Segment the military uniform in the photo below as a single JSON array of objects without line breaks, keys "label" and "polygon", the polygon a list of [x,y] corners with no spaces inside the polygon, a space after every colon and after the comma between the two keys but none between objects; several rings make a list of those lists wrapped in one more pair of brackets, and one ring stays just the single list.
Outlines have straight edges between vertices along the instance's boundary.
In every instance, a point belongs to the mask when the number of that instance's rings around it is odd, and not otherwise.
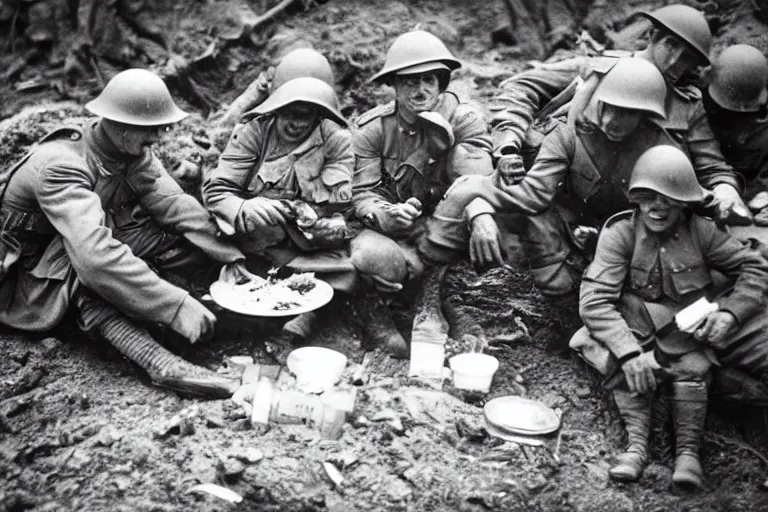
[{"label": "military uniform", "polygon": [[341,214],[351,206],[354,157],[351,148],[351,137],[348,131],[329,119],[323,119],[304,141],[291,148],[283,147],[275,143],[274,128],[275,117],[270,115],[258,117],[235,130],[215,169],[206,181],[203,191],[205,204],[216,218],[232,228],[233,238],[248,256],[266,255],[275,266],[286,265],[297,270],[318,272],[337,289],[349,291],[354,287],[356,280],[345,240],[323,243],[308,239],[293,224],[261,228],[257,231],[249,231],[241,208],[246,200],[256,197],[304,201],[312,207],[320,218],[327,218],[335,214]]},{"label": "military uniform", "polygon": [[[605,374],[610,368],[611,355],[620,360],[634,352],[642,352],[641,342],[653,337],[657,330],[673,320],[675,313],[704,295],[712,297],[733,286],[731,292],[717,298],[719,309],[731,313],[737,321],[738,329],[727,341],[727,348],[715,352],[724,365],[737,366],[760,377],[768,370],[768,340],[765,336],[768,318],[765,296],[768,291],[768,261],[758,250],[731,236],[710,219],[690,213],[670,236],[662,238],[646,229],[639,217],[631,212],[620,213],[609,220],[601,232],[594,260],[585,273],[580,292],[580,313],[585,325],[572,337],[571,347],[581,352],[584,358]],[[686,355],[704,351],[708,347],[691,336],[678,332],[671,336],[655,340],[663,352],[679,363]],[[684,374],[706,371],[707,364],[698,357],[675,369]],[[725,276],[727,280],[718,279],[717,275]],[[638,308],[637,298],[643,303]]]},{"label": "military uniform", "polygon": [[[183,193],[150,150],[132,160],[115,160],[104,150],[103,137],[98,135],[98,124],[94,122],[85,126],[61,129],[50,134],[11,171],[1,203],[2,231],[21,242],[21,256],[0,283],[0,322],[19,329],[46,330],[58,324],[83,287],[98,295],[129,317],[170,325],[188,295],[186,291],[160,278],[141,258],[149,259],[160,265],[167,260],[179,261],[187,241],[215,260],[228,263],[244,258],[240,250],[218,239],[218,229],[203,206],[190,196]],[[94,321],[81,311],[81,320],[87,329]]]},{"label": "military uniform", "polygon": [[[546,64],[514,76],[501,83],[501,91],[495,98],[491,107],[492,113],[491,123],[494,142],[494,156],[498,157],[503,154],[519,152],[531,163],[543,133],[547,133],[552,127],[551,117],[563,116],[568,112],[570,103],[578,87],[580,96],[588,97],[615,62],[614,57],[577,57],[552,64]],[[725,160],[712,130],[703,105],[701,92],[695,86],[667,84],[666,119],[658,122],[690,157],[701,185],[709,189],[719,184],[728,184],[743,192],[744,180]]]},{"label": "military uniform", "polygon": [[476,215],[498,212],[506,215],[497,217],[503,231],[519,233],[537,285],[544,295],[558,296],[577,291],[581,263],[575,261],[576,248],[572,242],[573,229],[579,225],[598,227],[610,216],[630,206],[627,197],[627,186],[634,163],[645,150],[655,145],[675,143],[655,122],[645,121],[626,140],[611,142],[597,127],[597,105],[592,101],[576,120],[560,121],[544,139],[536,161],[520,183],[515,183],[497,171],[489,177],[468,177],[457,182],[448,192],[428,223],[427,235],[419,241],[421,251],[437,259],[456,258],[465,254],[470,234],[468,225]]},{"label": "military uniform", "polygon": [[757,112],[749,112],[741,113],[724,110],[715,103],[705,91],[704,96],[704,105],[723,154],[728,162],[746,179],[748,192],[747,197],[766,188],[766,179],[768,179],[768,111],[764,108]]},{"label": "military uniform", "polygon": [[[459,177],[469,175],[490,175],[492,171],[490,156],[491,140],[483,119],[470,106],[461,103],[453,93],[443,92],[434,111],[440,114],[452,126],[455,142],[442,157],[433,160],[428,153],[424,132],[417,127],[407,125],[398,115],[395,101],[370,110],[358,119],[353,134],[353,147],[356,159],[354,182],[354,201],[355,215],[371,230],[381,234],[367,237],[369,241],[361,250],[374,253],[377,247],[398,241],[407,252],[411,244],[423,230],[423,223],[432,213],[437,203],[451,184]],[[392,229],[387,224],[389,207],[404,202],[413,196],[423,204],[422,216],[407,230]]]}]

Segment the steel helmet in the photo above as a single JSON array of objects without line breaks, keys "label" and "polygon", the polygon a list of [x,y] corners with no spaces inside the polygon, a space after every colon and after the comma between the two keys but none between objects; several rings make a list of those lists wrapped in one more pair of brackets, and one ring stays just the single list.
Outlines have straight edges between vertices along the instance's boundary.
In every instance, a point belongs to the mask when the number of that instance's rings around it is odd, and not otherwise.
[{"label": "steel helmet", "polygon": [[634,165],[629,185],[629,192],[638,189],[644,189],[651,190],[675,200],[683,202],[701,202],[705,197],[704,191],[698,182],[691,162],[687,155],[680,149],[669,145],[659,145],[646,150],[638,159]]},{"label": "steel helmet", "polygon": [[661,73],[656,66],[644,59],[631,57],[620,58],[603,78],[594,93],[595,99],[614,106],[630,109],[645,111],[662,118],[666,118],[665,105],[667,86]]},{"label": "steel helmet", "polygon": [[701,59],[706,65],[710,65],[709,54],[712,43],[712,34],[704,14],[700,11],[690,6],[679,4],[674,4],[649,12],[642,12],[638,14],[647,17],[658,28],[662,28],[683,40]]},{"label": "steel helmet", "polygon": [[319,79],[333,87],[335,83],[333,71],[329,62],[320,52],[310,48],[298,48],[288,53],[282,57],[276,67],[272,81],[272,90],[275,90],[290,80],[301,77],[313,77]]},{"label": "steel helmet", "polygon": [[119,73],[112,78],[101,93],[94,99],[86,104],[86,109],[96,115],[113,121],[136,126],[149,126],[176,123],[189,115],[175,104],[167,87],[159,76],[145,69],[129,69]]},{"label": "steel helmet", "polygon": [[388,51],[384,67],[369,80],[383,82],[393,74],[412,74],[430,71],[442,71],[447,72],[461,67],[461,63],[453,56],[442,41],[432,34],[425,31],[417,30],[402,34],[395,39]]},{"label": "steel helmet", "polygon": [[333,120],[346,127],[348,123],[338,109],[338,101],[334,89],[328,84],[319,79],[312,77],[298,77],[287,82],[272,92],[269,97],[251,112],[259,114],[267,114],[278,110],[292,103],[299,102],[309,103],[318,106],[323,110],[324,116]]},{"label": "steel helmet", "polygon": [[728,110],[740,112],[756,112],[768,101],[768,60],[762,52],[753,46],[741,44],[728,47],[720,54],[713,69],[714,75],[708,90],[710,97],[721,107]]}]

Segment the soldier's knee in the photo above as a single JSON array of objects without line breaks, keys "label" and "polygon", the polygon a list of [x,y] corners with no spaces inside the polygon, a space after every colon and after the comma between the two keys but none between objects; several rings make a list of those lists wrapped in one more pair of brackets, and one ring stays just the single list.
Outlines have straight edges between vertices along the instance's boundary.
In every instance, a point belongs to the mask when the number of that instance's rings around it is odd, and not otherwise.
[{"label": "soldier's knee", "polygon": [[392,239],[375,231],[366,229],[352,240],[350,246],[350,259],[357,270],[364,274],[377,276],[394,283],[401,283],[408,276],[408,261],[401,247]]},{"label": "soldier's knee", "polygon": [[704,351],[694,351],[686,354],[671,363],[668,371],[672,374],[675,380],[680,381],[705,381],[708,377],[710,373],[712,365],[711,361]]}]

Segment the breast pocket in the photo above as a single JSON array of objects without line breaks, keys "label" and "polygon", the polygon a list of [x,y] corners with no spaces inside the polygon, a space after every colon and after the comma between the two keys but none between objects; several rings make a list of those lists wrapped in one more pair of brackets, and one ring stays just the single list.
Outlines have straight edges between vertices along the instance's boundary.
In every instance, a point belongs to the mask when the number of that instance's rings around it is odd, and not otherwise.
[{"label": "breast pocket", "polygon": [[592,196],[598,188],[598,183],[600,176],[598,173],[591,169],[577,170],[572,166],[569,172],[568,184],[569,194],[573,197],[585,200]]},{"label": "breast pocket", "polygon": [[694,291],[698,291],[707,288],[712,282],[712,278],[708,268],[702,259],[696,259],[688,261],[672,263],[669,269],[671,273],[672,281],[677,292],[681,296]]}]

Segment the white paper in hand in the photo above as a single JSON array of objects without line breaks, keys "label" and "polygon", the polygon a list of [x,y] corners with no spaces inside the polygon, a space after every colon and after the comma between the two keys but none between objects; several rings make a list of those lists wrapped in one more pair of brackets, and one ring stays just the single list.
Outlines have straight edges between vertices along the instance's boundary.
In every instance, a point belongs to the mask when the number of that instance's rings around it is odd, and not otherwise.
[{"label": "white paper in hand", "polygon": [[693,333],[709,315],[719,309],[717,303],[710,302],[704,297],[680,311],[675,316],[675,321],[679,330],[686,333]]}]

